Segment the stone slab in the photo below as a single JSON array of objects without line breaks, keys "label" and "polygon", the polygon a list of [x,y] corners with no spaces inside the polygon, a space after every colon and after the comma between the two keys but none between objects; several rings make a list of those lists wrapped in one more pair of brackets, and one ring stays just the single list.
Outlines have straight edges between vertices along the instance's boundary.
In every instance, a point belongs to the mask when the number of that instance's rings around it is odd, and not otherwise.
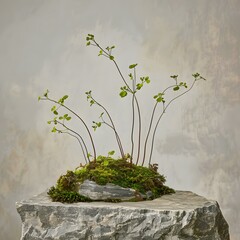
[{"label": "stone slab", "polygon": [[26,200],[16,203],[18,213],[20,214],[22,221],[22,240],[58,239],[62,240],[70,239],[77,240],[149,240],[153,239],[166,240],[229,240],[229,234],[228,225],[223,216],[217,202],[197,195],[191,192],[183,191],[177,191],[175,194],[167,195],[151,201],[110,203],[100,202],[83,203],[65,204],[57,202],[52,202],[45,192],[28,200]]}]

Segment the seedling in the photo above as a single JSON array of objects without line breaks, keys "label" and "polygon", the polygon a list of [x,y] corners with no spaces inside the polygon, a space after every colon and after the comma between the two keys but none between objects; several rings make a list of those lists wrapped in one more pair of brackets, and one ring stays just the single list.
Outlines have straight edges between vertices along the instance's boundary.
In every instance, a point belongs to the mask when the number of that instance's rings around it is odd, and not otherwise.
[{"label": "seedling", "polygon": [[[93,132],[105,125],[112,130],[121,156],[122,164],[128,168],[131,166],[145,166],[146,164],[151,171],[157,172],[158,164],[152,164],[152,157],[156,133],[157,129],[162,118],[171,104],[176,100],[191,91],[197,81],[206,79],[198,73],[192,74],[193,80],[189,86],[186,82],[180,81],[178,75],[174,75],[170,76],[171,84],[163,90],[158,92],[153,95],[153,106],[150,115],[149,123],[145,126],[142,125],[141,107],[138,100],[138,93],[144,89],[145,85],[149,85],[151,81],[149,76],[142,76],[138,78],[136,73],[138,65],[137,62],[128,66],[130,72],[126,78],[120,68],[113,53],[115,46],[108,46],[104,48],[100,45],[92,34],[88,34],[86,38],[87,41],[86,46],[92,46],[98,49],[98,56],[110,60],[115,67],[123,84],[120,88],[119,97],[124,98],[130,96],[131,108],[132,114],[130,135],[131,143],[130,153],[126,153],[124,145],[121,140],[116,126],[109,110],[95,98],[91,90],[85,92],[87,100],[91,106],[98,106],[102,111],[97,121],[92,121],[92,132],[86,122],[80,114],[73,110],[65,103],[68,98],[68,94],[57,100],[50,98],[48,89],[43,95],[38,98],[38,100],[45,100],[53,103],[51,110],[54,119],[49,120],[47,124],[53,124],[52,133],[68,134],[73,137],[79,142],[86,165],[89,171],[93,168],[99,166],[97,151],[93,136]],[[90,146],[87,146],[86,141],[80,133],[70,127],[69,124],[73,117],[79,120],[84,127],[91,144]],[[113,160],[112,156],[116,153],[114,150],[108,152],[108,156],[104,157],[100,156],[103,166],[108,168],[109,162]],[[61,189],[57,189],[55,193],[54,186],[50,191],[53,199],[59,197]],[[65,191],[59,199],[68,199]],[[165,98],[171,91],[175,95],[171,98]],[[142,136],[142,128],[146,128],[146,136]],[[156,114],[156,109],[162,106],[160,113]],[[83,199],[75,195],[69,199]],[[173,190],[166,188],[163,192],[173,192]],[[138,128],[135,128],[136,121]],[[63,111],[63,115],[59,113]],[[137,135],[137,139],[133,138]],[[126,160],[130,165],[126,164]],[[156,197],[161,195],[156,194]],[[91,147],[91,154],[89,150]]]},{"label": "seedling", "polygon": [[[142,142],[142,127],[141,110],[137,96],[138,92],[143,89],[144,85],[151,83],[149,76],[143,76],[137,79],[136,74],[137,63],[131,64],[129,66],[130,72],[127,79],[123,75],[113,53],[114,46],[103,48],[96,40],[93,34],[88,34],[86,38],[87,42],[86,46],[95,46],[99,51],[98,56],[103,56],[108,59],[114,64],[119,75],[124,85],[120,89],[119,95],[122,99],[130,95],[131,97],[132,114],[131,131],[131,148],[130,159],[133,164],[144,166],[147,159],[149,167],[151,164],[156,132],[160,121],[166,111],[173,102],[190,91],[198,80],[207,80],[198,73],[192,74],[193,78],[193,81],[189,87],[186,82],[179,82],[178,75],[173,75],[169,77],[173,80],[173,84],[171,84],[165,89],[152,96],[155,101],[147,129],[147,134],[146,134],[143,146],[141,160],[140,157]],[[39,97],[39,100],[47,100],[54,103],[51,109],[51,111],[55,117],[47,123],[54,124],[52,131],[54,133],[63,133],[68,134],[77,139],[81,147],[84,158],[86,163],[90,162],[90,157],[91,155],[81,134],[70,128],[67,123],[70,121],[73,116],[79,119],[84,126],[90,139],[93,156],[93,161],[95,161],[97,157],[96,149],[92,134],[87,124],[81,116],[67,106],[64,102],[68,99],[68,95],[65,95],[57,101],[49,97],[49,91],[47,90],[42,97]],[[92,121],[92,129],[95,131],[104,125],[112,129],[114,133],[119,149],[120,154],[123,159],[126,157],[125,151],[116,127],[112,118],[108,110],[99,102],[94,98],[91,90],[85,93],[90,104],[90,106],[96,105],[102,109],[103,111],[99,117],[100,121]],[[165,99],[166,94],[170,91],[181,92],[167,102]],[[160,105],[162,105],[162,110],[160,115],[156,116],[156,110]],[[59,109],[64,109],[68,112],[60,116],[59,115]],[[137,141],[134,140],[134,131],[137,131]],[[135,129],[136,119],[138,122],[138,129]],[[156,119],[155,127],[153,125],[154,119]],[[137,149],[134,157],[135,145]],[[149,147],[149,155],[146,154]],[[56,127],[61,125],[61,129]],[[103,119],[106,115],[107,120]]]}]

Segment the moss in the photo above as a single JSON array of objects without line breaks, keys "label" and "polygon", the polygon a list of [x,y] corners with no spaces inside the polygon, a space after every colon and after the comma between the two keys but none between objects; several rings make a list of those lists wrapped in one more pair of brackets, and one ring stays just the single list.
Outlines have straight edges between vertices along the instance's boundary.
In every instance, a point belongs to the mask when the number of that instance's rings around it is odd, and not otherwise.
[{"label": "moss", "polygon": [[78,186],[78,183],[76,174],[72,171],[67,171],[67,174],[65,175],[60,176],[60,177],[57,182],[57,189],[59,189],[61,191],[76,191]]},{"label": "moss", "polygon": [[94,181],[98,184],[103,185],[108,183],[112,183],[118,185],[122,187],[132,188],[144,194],[148,191],[153,191],[154,198],[159,197],[165,194],[173,193],[174,190],[163,185],[166,181],[165,177],[154,170],[149,168],[135,165],[131,163],[124,159],[117,159],[117,160],[107,157],[99,156],[96,162],[92,162],[84,167],[74,172],[78,177],[80,183],[87,179]]},{"label": "moss", "polygon": [[74,191],[71,191],[61,190],[57,188],[53,187],[52,186],[48,192],[49,197],[50,196],[53,201],[58,202],[68,203],[81,202],[89,202],[93,201],[91,199],[81,195],[78,193]]},{"label": "moss", "polygon": [[[155,168],[150,168],[139,166],[132,164],[125,159],[118,159],[116,160],[110,157],[99,156],[96,161],[93,161],[86,165],[74,171],[68,171],[67,174],[62,176],[58,179],[56,187],[52,190],[53,194],[49,194],[52,199],[56,201],[66,202],[65,199],[78,199],[82,199],[77,192],[78,186],[85,180],[91,180],[95,182],[100,185],[104,185],[108,183],[112,183],[126,188],[130,188],[134,189],[140,193],[144,194],[148,191],[151,191],[153,194],[152,199],[156,198],[166,194],[174,193],[174,190],[164,185],[166,181],[165,177],[157,172]],[[68,192],[71,192],[71,196],[66,197]],[[116,202],[115,200],[110,201]]]}]

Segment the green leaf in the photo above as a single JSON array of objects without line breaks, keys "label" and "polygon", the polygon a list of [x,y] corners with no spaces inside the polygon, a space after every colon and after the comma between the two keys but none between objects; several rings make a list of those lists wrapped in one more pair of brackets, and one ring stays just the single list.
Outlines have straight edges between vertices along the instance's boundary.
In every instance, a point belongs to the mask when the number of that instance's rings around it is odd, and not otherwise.
[{"label": "green leaf", "polygon": [[148,85],[150,82],[150,81],[149,77],[146,77],[145,80]]},{"label": "green leaf", "polygon": [[64,114],[63,118],[64,116],[65,120],[68,116],[68,114]]},{"label": "green leaf", "polygon": [[100,49],[98,56],[101,56],[103,53],[102,49],[101,51]]},{"label": "green leaf", "polygon": [[171,78],[175,79],[179,76],[177,75],[174,75],[170,76]]},{"label": "green leaf", "polygon": [[91,106],[96,102],[93,100],[94,99],[90,100],[90,106]]},{"label": "green leaf", "polygon": [[66,117],[66,119],[67,121],[71,120],[71,117],[69,116],[70,117]]},{"label": "green leaf", "polygon": [[86,46],[89,46],[91,44],[89,40],[86,44]]},{"label": "green leaf", "polygon": [[47,121],[48,124],[51,124],[52,121]]},{"label": "green leaf", "polygon": [[125,90],[121,91],[119,95],[123,98],[123,97],[127,96],[127,91],[123,91]]},{"label": "green leaf", "polygon": [[49,90],[46,90],[46,92],[44,94],[45,97],[48,97]]},{"label": "green leaf", "polygon": [[58,115],[58,112],[55,110],[52,112],[56,115]]},{"label": "green leaf", "polygon": [[104,114],[104,112],[102,112],[99,117],[99,119],[100,117],[101,119]]},{"label": "green leaf", "polygon": [[41,99],[40,95],[38,98],[38,101],[42,100]]},{"label": "green leaf", "polygon": [[91,153],[87,153],[87,157],[90,158],[88,157],[92,157]]},{"label": "green leaf", "polygon": [[57,132],[57,130],[55,126],[54,126],[52,130],[53,133]]},{"label": "green leaf", "polygon": [[160,95],[156,95],[152,97],[154,98],[155,99]]},{"label": "green leaf", "polygon": [[139,91],[143,86],[143,84],[142,83],[138,83],[136,86]]},{"label": "green leaf", "polygon": [[157,98],[156,101],[159,102],[163,102],[163,98],[161,96]]},{"label": "green leaf", "polygon": [[196,73],[191,75],[195,78],[201,77],[200,76],[200,74],[198,73]]},{"label": "green leaf", "polygon": [[104,166],[108,166],[109,165],[109,161],[106,159],[104,159],[103,164]]},{"label": "green leaf", "polygon": [[97,123],[96,124],[97,127],[101,127],[101,122],[99,122]]},{"label": "green leaf", "polygon": [[62,99],[65,100],[68,98],[68,95],[64,95]]},{"label": "green leaf", "polygon": [[129,64],[129,69],[131,69],[135,68],[138,64],[131,64],[130,66]]},{"label": "green leaf", "polygon": [[133,80],[133,76],[131,72],[128,76],[130,77],[130,80]]},{"label": "green leaf", "polygon": [[63,120],[64,119],[62,115],[61,117],[60,115],[59,120]]},{"label": "green leaf", "polygon": [[172,89],[175,91],[179,90],[179,86],[176,86]]},{"label": "green leaf", "polygon": [[109,157],[110,156],[114,155],[115,151],[114,150],[109,152],[108,153]]},{"label": "green leaf", "polygon": [[94,35],[92,34],[88,34],[89,40],[93,40],[94,39]]},{"label": "green leaf", "polygon": [[114,60],[114,56],[110,55],[109,58],[110,60]]},{"label": "green leaf", "polygon": [[53,106],[51,109],[51,111],[55,111],[56,110],[56,106]]}]

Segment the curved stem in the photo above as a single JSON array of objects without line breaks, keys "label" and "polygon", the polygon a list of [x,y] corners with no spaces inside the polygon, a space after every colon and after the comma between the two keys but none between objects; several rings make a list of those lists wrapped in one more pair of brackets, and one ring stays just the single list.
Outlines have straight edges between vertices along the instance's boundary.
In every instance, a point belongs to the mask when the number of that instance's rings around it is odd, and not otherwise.
[{"label": "curved stem", "polygon": [[[82,136],[75,131],[66,126],[65,124],[60,122],[56,120],[57,123],[61,125],[69,131],[73,133],[78,136],[81,140],[84,146],[86,152],[86,156],[83,150],[83,153],[84,157],[86,162],[87,162],[87,158],[89,163],[90,161],[88,154],[88,150],[84,140],[83,140]],[[77,138],[78,139],[80,144],[82,148],[83,149],[82,144],[81,144],[79,139]]]},{"label": "curved stem", "polygon": [[172,102],[179,98],[180,97],[184,95],[192,89],[194,85],[197,80],[198,79],[195,79],[192,84],[190,88],[186,91],[182,93],[170,100],[168,104],[165,106],[163,106],[163,110],[161,114],[158,119],[153,132],[151,147],[149,161],[149,165],[151,164],[151,160],[152,156],[154,143],[156,131],[159,123],[162,117],[166,110]]},{"label": "curved stem", "polygon": [[138,136],[138,152],[136,164],[137,166],[138,164],[140,154],[141,140],[141,116],[139,104],[137,99],[134,93],[134,98],[137,106],[138,114],[139,127]]},{"label": "curved stem", "polygon": [[82,122],[86,129],[90,138],[90,140],[92,145],[94,157],[94,161],[96,161],[96,151],[94,143],[92,136],[88,127],[82,118],[76,113],[65,105],[64,104],[60,104],[60,103],[54,100],[49,98],[50,97],[45,97],[47,98],[42,98],[42,100],[48,100],[62,106],[66,109],[73,114]]},{"label": "curved stem", "polygon": [[84,157],[86,164],[90,161],[89,160],[87,161],[86,155],[85,155],[83,146],[81,142],[78,137],[73,134],[69,133],[70,132],[65,132],[61,131],[61,133],[64,133],[69,135],[77,139],[81,147]]},{"label": "curved stem", "polygon": [[144,150],[143,157],[142,166],[143,166],[145,162],[145,158],[146,154],[147,143],[150,133],[151,129],[154,116],[156,108],[158,104],[158,102],[156,102],[153,109],[151,117],[149,126],[147,134],[144,145]]},{"label": "curved stem", "polygon": [[134,99],[134,95],[133,93],[132,100],[132,120],[131,135],[131,146],[132,144],[131,149],[131,156],[130,154],[131,161],[131,163],[133,159],[134,145],[134,134],[135,118],[135,114]]},{"label": "curved stem", "polygon": [[[150,134],[151,129],[154,117],[157,105],[158,105],[158,104],[157,100],[156,102],[153,109],[151,116],[150,122],[147,134],[144,145],[144,150],[143,157],[142,166],[144,165],[145,161],[147,146],[148,139]],[[172,85],[170,86],[165,89],[164,90],[162,93],[163,94],[165,94],[166,91],[171,88],[177,85]]]},{"label": "curved stem", "polygon": [[[138,141],[139,139],[138,146],[138,153],[137,157],[136,166],[138,163],[140,154],[141,132],[141,116],[139,104],[137,98],[135,94],[134,89],[131,89],[127,82],[126,81],[117,63],[113,58],[112,60],[116,67],[118,72],[122,79],[126,87],[128,88],[129,92],[133,94],[133,98],[136,103],[137,107],[139,122],[139,134]],[[101,49],[103,53],[105,53],[109,58],[110,60],[110,54],[103,49],[94,39],[93,41],[99,49]]]},{"label": "curved stem", "polygon": [[[106,125],[112,129],[115,133],[116,134],[117,142],[120,143],[120,141],[121,143],[120,138],[118,134],[114,128],[109,124],[103,120],[103,122],[102,123]],[[123,155],[121,152],[122,160],[123,158],[124,160],[125,156],[122,148]]]},{"label": "curved stem", "polygon": [[[113,61],[122,79],[124,83],[127,87],[130,92],[133,93],[133,91],[128,84],[125,79],[116,61],[114,59],[111,61]],[[110,58],[110,54],[106,51],[94,40],[93,40],[97,47],[103,51],[108,57],[109,58]]]},{"label": "curved stem", "polygon": [[98,102],[91,96],[91,97],[97,105],[101,107],[106,113],[112,125],[112,129],[114,130],[116,138],[119,148],[122,158],[124,158],[124,152],[120,138],[118,133],[117,132],[116,128],[112,119],[108,111],[103,105]]}]

